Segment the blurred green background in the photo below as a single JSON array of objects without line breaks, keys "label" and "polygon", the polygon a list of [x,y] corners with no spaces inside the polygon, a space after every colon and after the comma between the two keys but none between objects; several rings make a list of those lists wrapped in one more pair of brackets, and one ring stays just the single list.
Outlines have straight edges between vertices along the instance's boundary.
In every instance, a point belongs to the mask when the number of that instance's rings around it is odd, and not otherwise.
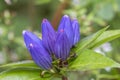
[{"label": "blurred green background", "polygon": [[[0,64],[4,64],[12,62],[27,60],[31,59],[30,55],[25,47],[22,36],[22,31],[26,29],[34,32],[39,35],[40,35],[40,26],[43,18],[47,18],[52,24],[55,29],[56,29],[59,24],[60,18],[65,14],[70,15],[73,19],[75,16],[78,20],[80,24],[81,38],[82,38],[91,34],[106,26],[110,25],[110,29],[120,29],[120,0],[0,0]],[[81,71],[75,72],[73,72],[69,73],[69,79],[72,80],[120,80],[120,69],[113,69],[107,68],[105,69],[99,70],[95,70],[80,72]],[[106,43],[95,49],[95,51],[107,56],[120,63],[120,38],[113,41]]]}]

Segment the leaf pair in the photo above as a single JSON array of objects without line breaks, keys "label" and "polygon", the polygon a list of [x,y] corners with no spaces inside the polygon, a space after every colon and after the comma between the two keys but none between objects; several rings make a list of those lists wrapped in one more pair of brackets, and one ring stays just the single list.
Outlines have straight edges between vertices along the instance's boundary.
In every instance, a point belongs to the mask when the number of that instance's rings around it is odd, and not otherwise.
[{"label": "leaf pair", "polygon": [[105,56],[102,55],[98,53],[93,51],[92,49],[99,46],[100,45],[106,42],[110,41],[119,37],[120,37],[120,30],[115,30],[105,31],[108,27],[105,28],[97,32],[92,35],[85,38],[80,41],[77,46],[74,50],[77,54],[78,52],[78,56],[75,61],[71,62],[70,67],[71,70],[84,70],[99,69],[109,67],[115,67],[119,68],[120,66],[120,64],[119,64]]}]

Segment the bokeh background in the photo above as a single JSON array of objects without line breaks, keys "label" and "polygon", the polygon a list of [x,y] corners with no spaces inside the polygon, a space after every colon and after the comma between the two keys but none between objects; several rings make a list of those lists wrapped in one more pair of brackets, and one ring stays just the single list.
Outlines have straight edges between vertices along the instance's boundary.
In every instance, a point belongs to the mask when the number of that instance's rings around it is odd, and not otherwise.
[{"label": "bokeh background", "polygon": [[[6,64],[8,63],[20,61],[27,60],[31,59],[30,55],[25,47],[22,36],[22,31],[26,29],[34,32],[40,36],[41,28],[40,30],[41,23],[43,18],[47,18],[51,23],[56,30],[59,24],[60,18],[65,14],[69,15],[72,18],[77,18],[80,24],[81,38],[83,38],[94,33],[95,32],[109,25],[109,29],[120,29],[120,0],[0,0],[0,64]],[[69,79],[72,80],[120,80],[120,69],[115,69],[108,68],[104,69],[98,70],[93,70],[81,72],[82,71],[73,72],[69,73]],[[95,49],[94,48],[95,51],[107,56],[120,63],[120,38],[113,41],[106,43]]]}]

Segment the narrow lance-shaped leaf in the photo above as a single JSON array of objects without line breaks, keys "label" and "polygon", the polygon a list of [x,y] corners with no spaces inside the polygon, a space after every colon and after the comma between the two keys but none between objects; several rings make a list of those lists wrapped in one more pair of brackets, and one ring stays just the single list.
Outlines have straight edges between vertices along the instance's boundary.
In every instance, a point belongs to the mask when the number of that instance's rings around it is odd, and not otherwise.
[{"label": "narrow lance-shaped leaf", "polygon": [[99,69],[109,67],[115,67],[120,68],[120,64],[117,63],[107,57],[106,57],[101,54],[95,52],[91,50],[83,50],[85,51],[81,52],[75,60],[76,61],[71,62],[70,66],[69,64],[70,67],[68,67],[72,70],[86,70]]},{"label": "narrow lance-shaped leaf", "polygon": [[89,48],[93,48],[97,47],[106,42],[111,41],[115,39],[120,37],[120,30],[109,30],[111,31],[106,31],[101,34],[89,47]]},{"label": "narrow lance-shaped leaf", "polygon": [[74,47],[74,51],[77,52],[78,52],[84,49],[84,48],[88,48],[91,43],[93,43],[104,31],[109,27],[106,27],[102,29],[92,35],[89,36],[79,41],[79,42],[76,47],[75,49]]}]

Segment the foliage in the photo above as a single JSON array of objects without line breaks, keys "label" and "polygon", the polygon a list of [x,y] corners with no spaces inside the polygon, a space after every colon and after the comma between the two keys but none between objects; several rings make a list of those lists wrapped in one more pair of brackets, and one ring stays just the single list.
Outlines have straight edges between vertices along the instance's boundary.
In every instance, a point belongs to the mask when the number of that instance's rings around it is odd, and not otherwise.
[{"label": "foliage", "polygon": [[[78,54],[78,55],[75,60],[73,60],[69,61],[69,65],[68,68],[64,69],[63,71],[67,72],[70,71],[76,71],[80,70],[80,71],[84,70],[84,71],[88,70],[99,69],[109,67],[113,68],[114,67],[119,68],[120,66],[120,64],[112,60],[105,56],[103,56],[103,55],[93,51],[94,50],[90,50],[91,47],[95,47],[94,46],[93,44],[100,44],[102,40],[105,42],[109,41],[116,38],[120,37],[120,31],[117,32],[117,34],[116,34],[116,30],[111,31],[108,33],[112,34],[111,33],[115,35],[107,36],[109,34],[105,34],[109,31],[104,31],[108,28],[105,28],[101,30],[92,35],[92,37],[90,36],[87,37],[87,40],[82,39],[85,41],[83,42],[81,41],[77,44],[83,43],[83,45],[78,45],[76,46],[78,47],[73,50]],[[40,72],[42,75],[42,71],[39,67],[35,67],[37,66],[31,61],[27,61],[25,62],[13,63],[0,66],[1,69],[3,69],[3,72],[1,72],[0,77],[1,75],[0,79],[3,80],[7,80],[9,78],[13,80],[17,80],[15,79],[18,78],[16,79],[27,80],[25,79],[30,80],[28,79],[32,80],[40,79],[46,80],[51,78],[51,74],[52,75],[54,79],[54,77],[56,74],[56,72],[55,74],[53,70],[53,73],[48,72],[46,75],[46,72],[43,76],[43,78],[38,75]],[[100,41],[96,40],[98,39],[102,39]],[[47,78],[44,78],[44,76],[47,76]],[[86,45],[91,45],[90,47]],[[82,46],[85,46],[83,47],[82,48],[81,50],[81,47]],[[19,73],[15,73],[18,71],[19,71]],[[93,40],[95,43],[92,43]],[[108,37],[103,37],[106,36]],[[110,38],[112,39],[109,39]],[[30,76],[31,75],[33,76]]]},{"label": "foliage", "polygon": [[[39,26],[41,21],[43,17],[47,18],[52,21],[57,13],[57,18],[60,17],[61,14],[68,14],[72,17],[77,17],[80,23],[81,35],[81,39],[80,41],[72,51],[76,53],[77,55],[76,59],[74,59],[70,60],[68,69],[63,69],[62,73],[66,72],[68,73],[64,75],[67,75],[69,80],[80,80],[78,79],[85,80],[111,80],[113,79],[118,80],[120,79],[119,75],[120,59],[120,27],[120,22],[119,24],[120,18],[120,0],[70,0],[72,1],[66,0],[67,4],[66,5],[67,7],[62,10],[64,12],[58,12],[61,11],[61,7],[64,7],[64,0],[31,0],[0,0],[0,64],[2,64],[0,67],[0,80],[43,80],[58,80],[60,79],[58,75],[54,74],[54,72],[47,72],[45,71],[44,77],[43,79],[40,75],[43,71],[32,61],[25,61],[31,58],[26,49],[23,43],[23,40],[21,36],[22,32],[24,29],[28,29],[33,31],[40,36],[42,36],[38,34]],[[108,42],[112,48],[110,51],[105,51],[104,48],[108,48],[108,46],[106,47],[102,47],[100,46],[105,43]],[[95,51],[97,47],[101,50],[99,51],[105,54],[103,55]],[[108,25],[110,25],[109,30],[105,31],[108,28],[100,29]],[[60,10],[57,12],[56,8],[57,9]],[[58,19],[56,19],[56,24]],[[16,61],[20,61],[21,62],[16,62]],[[14,62],[15,63],[10,63],[10,62]]]}]

